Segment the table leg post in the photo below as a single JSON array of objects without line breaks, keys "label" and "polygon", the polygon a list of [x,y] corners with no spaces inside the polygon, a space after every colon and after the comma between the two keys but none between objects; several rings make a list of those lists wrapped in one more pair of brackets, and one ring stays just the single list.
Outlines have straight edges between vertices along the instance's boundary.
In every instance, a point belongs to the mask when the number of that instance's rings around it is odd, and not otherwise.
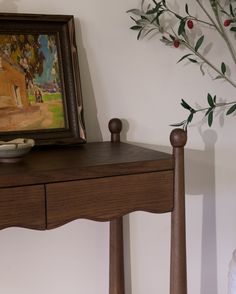
[{"label": "table leg post", "polygon": [[109,294],[123,294],[125,293],[124,286],[124,267],[123,240],[123,222],[122,218],[120,218],[110,221],[110,257],[109,280]]},{"label": "table leg post", "polygon": [[171,261],[170,284],[170,294],[187,294],[187,280],[186,257],[186,240],[185,217],[185,194],[184,171],[184,145],[186,144],[187,138],[186,132],[181,129],[176,129],[172,131],[170,139],[173,147],[173,152],[175,165],[174,182],[174,208],[172,212],[171,219]]}]

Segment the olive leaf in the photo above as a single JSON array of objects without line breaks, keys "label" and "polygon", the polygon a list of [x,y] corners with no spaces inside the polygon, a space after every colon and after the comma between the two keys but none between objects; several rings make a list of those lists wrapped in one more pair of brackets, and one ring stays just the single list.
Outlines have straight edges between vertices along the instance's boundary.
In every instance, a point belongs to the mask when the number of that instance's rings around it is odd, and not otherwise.
[{"label": "olive leaf", "polygon": [[185,6],[185,10],[188,15],[189,15],[189,13],[188,4],[186,2]]},{"label": "olive leaf", "polygon": [[178,30],[178,35],[181,35],[185,33],[185,29],[186,19],[181,19],[181,20]]},{"label": "olive leaf", "polygon": [[209,113],[208,118],[208,123],[209,127],[211,127],[213,122],[213,110]]},{"label": "olive leaf", "polygon": [[187,119],[187,122],[188,124],[191,123],[191,122],[193,118],[194,113],[192,112],[191,112]]},{"label": "olive leaf", "polygon": [[186,120],[183,121],[179,123],[171,124],[170,126],[178,127],[184,125],[186,122]]},{"label": "olive leaf", "polygon": [[224,76],[226,72],[226,66],[224,62],[222,62],[221,65],[221,71]]},{"label": "olive leaf", "polygon": [[202,35],[198,40],[195,47],[195,48],[196,53],[201,46],[204,40],[204,35]]},{"label": "olive leaf", "polygon": [[228,111],[227,110],[226,115],[230,115],[232,113],[236,110],[236,104],[234,104],[234,105],[230,107]]},{"label": "olive leaf", "polygon": [[233,18],[235,15],[234,13],[232,4],[230,2],[230,13]]},{"label": "olive leaf", "polygon": [[166,5],[166,1],[164,0],[162,2],[162,3],[165,8],[168,7]]},{"label": "olive leaf", "polygon": [[186,58],[194,54],[189,53],[191,54],[187,54],[185,55],[176,62],[178,63],[182,61]]},{"label": "olive leaf", "polygon": [[207,98],[209,106],[213,108],[214,106],[215,108],[215,105],[212,97],[208,92]]},{"label": "olive leaf", "polygon": [[190,110],[193,108],[183,99],[181,101],[181,104],[185,109]]},{"label": "olive leaf", "polygon": [[194,59],[190,58],[188,58],[189,61],[193,63],[198,63],[198,61]]},{"label": "olive leaf", "polygon": [[133,26],[131,26],[130,29],[134,30],[138,30],[142,28],[141,26],[135,25]]}]

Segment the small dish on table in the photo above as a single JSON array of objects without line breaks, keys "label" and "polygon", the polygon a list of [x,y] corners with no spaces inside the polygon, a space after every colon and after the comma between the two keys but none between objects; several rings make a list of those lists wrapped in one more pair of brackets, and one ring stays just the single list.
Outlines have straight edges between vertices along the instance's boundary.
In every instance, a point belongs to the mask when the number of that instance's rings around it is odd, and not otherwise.
[{"label": "small dish on table", "polygon": [[18,138],[10,141],[0,141],[0,162],[5,163],[12,163],[20,161],[26,154],[30,152],[31,148],[35,145],[35,143],[33,139]]}]

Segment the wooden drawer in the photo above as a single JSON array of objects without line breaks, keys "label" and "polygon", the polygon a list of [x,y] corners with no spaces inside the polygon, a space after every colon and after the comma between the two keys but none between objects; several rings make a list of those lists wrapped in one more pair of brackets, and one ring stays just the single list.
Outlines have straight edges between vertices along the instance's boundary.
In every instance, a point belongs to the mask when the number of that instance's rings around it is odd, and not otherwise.
[{"label": "wooden drawer", "polygon": [[103,221],[114,219],[130,212],[139,210],[160,213],[173,210],[173,171],[163,171],[159,172],[132,175],[111,177],[96,179],[74,181],[50,184],[46,185],[47,203],[47,228],[51,229],[59,226],[78,218],[85,218]]},{"label": "wooden drawer", "polygon": [[4,188],[0,189],[0,229],[13,226],[29,228],[34,229],[46,229],[45,204],[45,193],[43,185],[37,185],[35,186],[30,186],[10,188]]}]

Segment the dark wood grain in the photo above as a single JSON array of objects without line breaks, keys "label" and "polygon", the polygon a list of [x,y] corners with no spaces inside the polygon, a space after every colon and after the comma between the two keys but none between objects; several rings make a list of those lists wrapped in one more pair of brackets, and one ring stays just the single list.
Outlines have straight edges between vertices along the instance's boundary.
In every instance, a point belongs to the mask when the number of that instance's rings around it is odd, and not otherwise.
[{"label": "dark wood grain", "polygon": [[18,226],[39,229],[52,229],[79,218],[87,218],[102,221],[110,220],[110,249],[109,294],[124,294],[123,226],[122,221],[122,215],[138,210],[160,213],[171,211],[171,257],[170,294],[187,294],[186,255],[185,224],[184,157],[184,147],[187,138],[184,130],[174,130],[171,135],[171,141],[173,148],[173,155],[166,154],[119,142],[121,126],[119,121],[115,118],[110,124],[112,142],[90,143],[86,145],[35,149],[22,162],[10,164],[0,164],[0,229],[12,226]]},{"label": "dark wood grain", "polygon": [[7,187],[23,185],[41,184],[71,180],[85,179],[94,178],[150,172],[154,171],[173,170],[173,160],[172,155],[139,147],[133,145],[122,143],[101,142],[99,143],[89,143],[85,145],[63,147],[43,148],[34,150],[24,158],[22,162],[11,164],[0,164],[0,187]]},{"label": "dark wood grain", "polygon": [[[121,216],[117,218],[110,221],[110,236],[109,259],[110,257],[109,264],[109,294],[124,294],[125,289],[124,272],[124,256],[123,233],[123,217]],[[120,143],[120,133],[122,129],[122,122],[119,118],[114,118],[109,121],[108,127],[111,133],[111,142],[115,144]]]},{"label": "dark wood grain", "polygon": [[119,176],[107,178],[66,182],[50,184],[46,185],[48,220],[48,228],[50,229],[64,224],[75,219],[81,218],[85,218],[102,221],[110,220],[124,215],[133,211],[139,210],[160,213],[171,211],[173,207],[173,171],[165,171],[161,173],[149,173],[125,176]]},{"label": "dark wood grain", "polygon": [[22,227],[41,230],[46,229],[45,199],[44,187],[40,185],[41,186],[32,186],[12,188],[0,189],[0,229],[14,226],[17,227]]},{"label": "dark wood grain", "polygon": [[109,294],[124,294],[125,292],[124,269],[124,260],[123,237],[123,220],[121,216],[120,218],[110,221],[110,249],[109,256],[110,260],[109,275]]},{"label": "dark wood grain", "polygon": [[184,169],[184,146],[187,140],[187,136],[186,132],[181,129],[176,129],[172,131],[170,138],[173,149],[173,153],[175,162],[174,185],[174,208],[171,215],[171,260],[170,283],[170,294],[187,294],[187,281],[186,258],[186,239],[185,216],[185,192]]}]

